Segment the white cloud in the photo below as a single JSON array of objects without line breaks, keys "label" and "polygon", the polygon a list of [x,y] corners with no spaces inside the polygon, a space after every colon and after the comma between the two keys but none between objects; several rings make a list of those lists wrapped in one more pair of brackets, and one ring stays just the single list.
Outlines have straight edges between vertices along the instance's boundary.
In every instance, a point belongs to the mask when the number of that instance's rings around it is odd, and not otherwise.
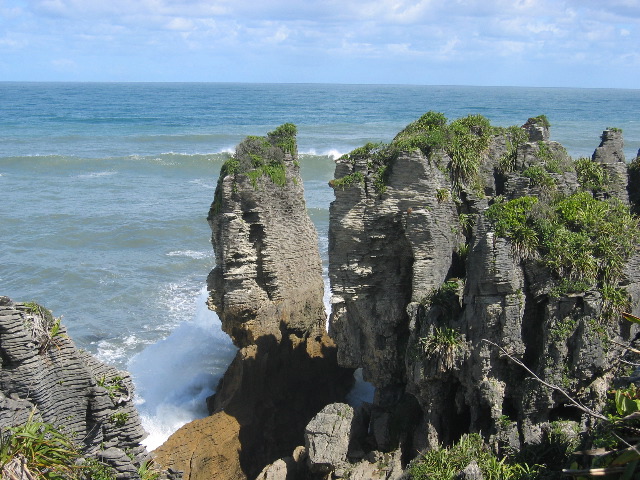
[{"label": "white cloud", "polygon": [[280,26],[274,33],[271,37],[267,37],[267,41],[269,42],[276,43],[280,43],[286,40],[289,36],[289,29],[283,26]]},{"label": "white cloud", "polygon": [[[640,43],[640,2],[632,0],[448,0],[305,0],[298,2],[287,0],[100,0],[0,0],[0,14],[4,20],[0,53],[22,49],[24,58],[43,56],[74,59],[78,55],[118,55],[119,61],[128,61],[132,69],[138,68],[139,60],[180,63],[191,55],[204,55],[208,58],[234,58],[234,63],[248,62],[257,55],[272,56],[271,65],[292,65],[300,59],[319,58],[329,64],[336,55],[353,65],[354,72],[362,65],[378,65],[383,71],[390,62],[405,62],[410,71],[412,62],[442,65],[465,72],[469,63],[481,64],[489,73],[497,63],[508,66],[517,63],[523,69],[533,58],[547,64],[547,69],[564,68],[566,63],[592,65],[600,63],[604,72],[610,62],[638,64],[637,56],[631,55]],[[194,64],[203,61],[201,57],[193,57]]]},{"label": "white cloud", "polygon": [[22,48],[28,45],[28,42],[23,39],[20,39],[7,35],[3,37],[0,37],[0,47],[8,47],[13,49]]},{"label": "white cloud", "polygon": [[171,30],[180,31],[184,32],[193,30],[195,26],[192,20],[187,19],[180,17],[175,17],[170,19],[166,26],[167,29]]}]

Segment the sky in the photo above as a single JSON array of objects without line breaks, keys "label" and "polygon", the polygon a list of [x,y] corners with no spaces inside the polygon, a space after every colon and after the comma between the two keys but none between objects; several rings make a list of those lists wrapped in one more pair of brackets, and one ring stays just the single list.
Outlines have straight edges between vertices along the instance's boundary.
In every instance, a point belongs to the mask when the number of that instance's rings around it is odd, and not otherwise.
[{"label": "sky", "polygon": [[640,0],[200,0],[0,0],[0,81],[122,81],[339,83],[640,88]]}]

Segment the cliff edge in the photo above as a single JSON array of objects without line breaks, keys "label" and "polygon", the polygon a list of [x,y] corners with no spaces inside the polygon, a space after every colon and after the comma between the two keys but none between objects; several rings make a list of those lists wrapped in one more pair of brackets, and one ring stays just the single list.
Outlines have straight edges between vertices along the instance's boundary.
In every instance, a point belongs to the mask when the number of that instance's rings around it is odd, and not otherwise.
[{"label": "cliff edge", "polygon": [[365,379],[377,387],[368,428],[374,439],[373,448],[387,452],[400,449],[405,463],[418,451],[457,441],[466,432],[481,432],[491,444],[516,449],[541,442],[551,422],[560,422],[582,431],[591,423],[589,418],[568,404],[566,397],[533,380],[529,373],[506,357],[500,348],[520,360],[543,381],[560,386],[581,402],[597,410],[605,403],[607,389],[621,348],[615,343],[633,340],[637,330],[618,316],[623,309],[637,313],[640,297],[637,219],[629,213],[628,178],[620,130],[606,130],[592,158],[571,159],[561,145],[550,140],[546,116],[531,118],[521,127],[495,128],[482,116],[473,115],[450,122],[438,112],[429,112],[400,132],[390,144],[368,144],[337,160],[329,232],[330,277],[333,294],[330,332],[338,347],[340,365],[363,369]]}]

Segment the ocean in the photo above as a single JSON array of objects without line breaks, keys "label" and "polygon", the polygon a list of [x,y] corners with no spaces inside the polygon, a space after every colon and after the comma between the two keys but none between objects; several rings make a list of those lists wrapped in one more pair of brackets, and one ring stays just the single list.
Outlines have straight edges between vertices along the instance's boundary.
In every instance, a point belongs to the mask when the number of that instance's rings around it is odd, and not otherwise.
[{"label": "ocean", "polygon": [[149,436],[146,444],[152,449],[185,422],[206,415],[205,398],[211,394],[235,352],[216,315],[204,307],[206,276],[215,264],[206,217],[222,163],[246,135],[264,135],[285,121],[298,125],[298,145],[308,210],[319,232],[319,247],[327,269],[328,208],[334,194],[327,184],[333,176],[334,159],[367,142],[387,142],[406,125],[431,109],[444,113],[450,120],[470,114],[482,114],[497,126],[522,125],[529,117],[545,114],[551,122],[551,138],[562,143],[573,157],[591,156],[605,127],[616,127],[624,130],[626,160],[634,159],[640,147],[640,90],[392,85],[92,83],[0,83],[0,293],[18,301],[38,301],[62,318],[77,346],[91,352],[104,361],[131,372],[136,385],[138,407]]}]

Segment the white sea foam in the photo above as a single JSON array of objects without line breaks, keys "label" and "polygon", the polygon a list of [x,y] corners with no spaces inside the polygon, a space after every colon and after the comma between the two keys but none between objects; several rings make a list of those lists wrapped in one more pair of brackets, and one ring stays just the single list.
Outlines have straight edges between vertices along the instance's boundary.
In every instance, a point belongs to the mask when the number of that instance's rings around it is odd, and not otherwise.
[{"label": "white sea foam", "polygon": [[92,172],[90,173],[77,175],[76,179],[77,178],[97,178],[110,176],[114,175],[118,173],[117,171],[100,171],[98,172]]},{"label": "white sea foam", "polygon": [[332,149],[325,153],[325,155],[330,157],[334,160],[335,160],[339,158],[344,154],[335,149]]},{"label": "white sea foam", "polygon": [[205,399],[213,394],[217,383],[235,354],[236,350],[228,336],[221,331],[221,325],[217,315],[207,309],[205,304],[207,293],[203,287],[196,300],[196,312],[193,319],[182,323],[165,339],[149,346],[130,360],[128,367],[136,385],[138,400],[138,409],[141,415],[142,424],[149,434],[144,443],[150,450],[160,446],[177,428],[192,420],[207,415]]},{"label": "white sea foam", "polygon": [[209,251],[203,252],[205,251],[201,251],[187,250],[183,251],[177,250],[179,251],[172,251],[166,254],[168,256],[187,257],[195,259],[203,259],[212,256],[212,253]]},{"label": "white sea foam", "polygon": [[341,157],[344,154],[335,149],[331,149],[323,151],[319,154],[315,148],[311,148],[303,152],[299,152],[300,155],[319,156],[326,156],[331,158],[334,160]]},{"label": "white sea foam", "polygon": [[126,354],[126,348],[121,345],[117,345],[107,340],[101,340],[97,345],[96,357],[103,362],[110,365],[114,365],[118,364],[125,358]]}]

